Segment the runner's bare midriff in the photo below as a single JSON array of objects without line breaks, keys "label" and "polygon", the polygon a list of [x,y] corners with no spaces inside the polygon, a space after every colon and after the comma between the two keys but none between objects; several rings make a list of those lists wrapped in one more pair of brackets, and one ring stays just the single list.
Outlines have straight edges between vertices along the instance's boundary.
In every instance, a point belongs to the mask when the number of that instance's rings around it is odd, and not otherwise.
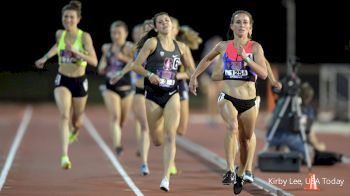
[{"label": "runner's bare midriff", "polygon": [[238,99],[247,100],[253,99],[256,97],[256,93],[255,82],[248,81],[234,80],[225,80],[224,83],[223,92],[228,95]]},{"label": "runner's bare midriff", "polygon": [[78,77],[83,76],[85,75],[86,67],[78,66],[74,64],[61,64],[58,71],[62,74],[69,77]]}]

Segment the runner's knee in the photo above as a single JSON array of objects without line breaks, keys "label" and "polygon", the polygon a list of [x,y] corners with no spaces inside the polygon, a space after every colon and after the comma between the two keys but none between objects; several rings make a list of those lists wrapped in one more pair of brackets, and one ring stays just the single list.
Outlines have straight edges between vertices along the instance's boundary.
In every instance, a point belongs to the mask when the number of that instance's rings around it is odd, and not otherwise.
[{"label": "runner's knee", "polygon": [[227,127],[229,131],[231,131],[235,134],[239,133],[238,132],[238,122],[233,119],[229,120],[229,122],[227,123]]}]

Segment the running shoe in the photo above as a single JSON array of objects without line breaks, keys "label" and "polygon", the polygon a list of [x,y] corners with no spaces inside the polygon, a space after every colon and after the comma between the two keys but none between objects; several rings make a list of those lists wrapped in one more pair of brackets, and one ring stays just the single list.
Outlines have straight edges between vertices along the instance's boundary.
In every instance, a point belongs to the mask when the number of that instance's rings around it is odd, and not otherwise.
[{"label": "running shoe", "polygon": [[161,182],[160,185],[160,189],[166,192],[169,192],[169,182],[167,178],[165,177],[164,177]]},{"label": "running shoe", "polygon": [[[246,170],[244,173],[243,178],[244,181],[248,183],[253,183],[254,181],[254,176],[251,171]],[[237,166],[235,169],[235,172],[237,175],[239,167]]]},{"label": "running shoe", "polygon": [[72,165],[70,161],[68,156],[66,155],[67,156],[62,156],[61,159],[61,168],[67,170],[71,169]]},{"label": "running shoe", "polygon": [[235,184],[234,182],[233,188],[234,194],[239,194],[243,189],[244,182],[243,177],[244,176],[240,177],[237,175],[236,174]]},{"label": "running shoe", "polygon": [[244,174],[243,179],[245,182],[252,183],[254,182],[254,176],[251,171],[246,170]]},{"label": "running shoe", "polygon": [[117,157],[118,156],[121,156],[123,152],[123,148],[124,147],[120,146],[115,148],[116,152]]},{"label": "running shoe", "polygon": [[171,167],[170,170],[170,175],[176,175],[177,173],[177,169],[175,165]]},{"label": "running shoe", "polygon": [[71,144],[77,141],[78,136],[79,132],[77,131],[71,131],[69,134],[69,143]]},{"label": "running shoe", "polygon": [[223,179],[222,181],[223,185],[229,185],[234,181],[234,177],[235,173],[230,171],[228,171],[223,175]]},{"label": "running shoe", "polygon": [[142,164],[140,168],[140,170],[141,176],[145,176],[149,174],[150,172],[148,167],[147,164]]}]

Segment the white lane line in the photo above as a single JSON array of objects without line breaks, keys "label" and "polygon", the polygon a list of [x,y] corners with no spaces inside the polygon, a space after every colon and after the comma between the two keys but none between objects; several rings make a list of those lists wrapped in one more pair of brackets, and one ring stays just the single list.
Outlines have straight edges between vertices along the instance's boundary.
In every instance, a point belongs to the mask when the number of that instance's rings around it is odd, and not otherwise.
[{"label": "white lane line", "polygon": [[[182,137],[177,137],[176,140],[177,144],[178,144],[184,148],[192,153],[197,155],[215,165],[224,170],[226,170],[226,161],[214,152],[210,151],[204,147],[195,143],[194,143],[187,139]],[[289,196],[293,194],[291,194],[255,176],[254,179],[255,180],[253,184],[259,188],[271,193],[271,194],[281,196]]]},{"label": "white lane line", "polygon": [[3,168],[1,172],[0,179],[0,191],[1,191],[5,183],[6,179],[7,176],[12,164],[18,148],[25,133],[32,116],[32,112],[33,110],[31,106],[27,106],[27,107],[23,116],[23,118],[19,127],[18,127],[16,135],[12,144],[5,163]]},{"label": "white lane line", "polygon": [[84,122],[85,120],[84,126],[87,130],[91,136],[96,142],[109,159],[112,163],[112,164],[124,180],[137,196],[143,196],[143,194],[140,190],[134,183],[128,175],[114,154],[111,150],[98,133],[96,129],[86,115],[84,115]]},{"label": "white lane line", "polygon": [[316,122],[312,125],[315,127],[313,127],[316,131],[316,133],[336,134],[348,135],[349,137],[350,133],[350,123],[348,122],[334,122],[324,123]]}]

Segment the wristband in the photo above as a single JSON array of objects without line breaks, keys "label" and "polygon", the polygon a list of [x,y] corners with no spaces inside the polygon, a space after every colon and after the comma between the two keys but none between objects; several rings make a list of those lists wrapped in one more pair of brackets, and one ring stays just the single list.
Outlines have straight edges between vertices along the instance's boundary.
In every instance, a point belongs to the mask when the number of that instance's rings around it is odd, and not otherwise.
[{"label": "wristband", "polygon": [[114,76],[115,77],[123,77],[123,75],[122,71],[118,71]]},{"label": "wristband", "polygon": [[247,63],[251,60],[249,57],[249,56],[248,56],[242,60]]},{"label": "wristband", "polygon": [[151,76],[155,74],[149,71],[147,73],[147,77],[149,80]]},{"label": "wristband", "polygon": [[44,55],[45,59],[48,60],[49,58],[49,57],[48,53]]}]

